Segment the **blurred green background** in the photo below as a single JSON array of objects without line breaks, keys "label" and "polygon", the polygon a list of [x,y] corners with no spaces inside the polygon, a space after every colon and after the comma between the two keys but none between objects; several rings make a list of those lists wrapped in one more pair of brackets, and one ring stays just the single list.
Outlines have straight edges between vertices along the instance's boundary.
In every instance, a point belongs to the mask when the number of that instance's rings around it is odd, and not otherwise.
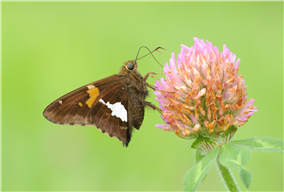
[{"label": "blurred green background", "polygon": [[[148,46],[151,50],[159,46],[166,48],[161,54],[155,53],[156,58],[162,64],[168,61],[172,52],[179,53],[181,44],[193,46],[193,37],[211,41],[221,52],[224,44],[241,59],[239,74],[243,75],[248,87],[248,98],[255,98],[259,112],[252,116],[247,124],[239,129],[233,139],[244,139],[256,136],[263,136],[283,138],[283,98],[283,2],[278,2],[2,2],[2,167],[2,191],[37,190],[55,190],[59,191],[68,190],[134,191],[153,190],[182,191],[182,180],[185,173],[194,164],[194,150],[190,148],[192,141],[180,139],[171,132],[163,132],[154,126],[163,123],[158,113],[148,108],[141,129],[135,132],[128,148],[123,148],[121,142],[103,134],[94,127],[67,126],[52,124],[43,117],[42,112],[49,103],[66,93],[86,84],[118,72],[123,62],[135,58],[138,48],[143,45]],[[245,167],[253,172],[251,191],[283,191],[283,156],[277,153],[261,153],[253,152],[252,161]],[[197,190],[208,191],[225,190],[216,169],[212,168],[207,177]],[[143,75],[149,72],[162,72],[162,68],[149,56],[139,61],[139,72]],[[153,92],[147,100],[157,104]],[[244,188],[239,179],[236,170],[234,172],[239,184]],[[147,53],[146,49],[141,51],[140,56]],[[149,83],[154,84],[155,80],[150,78]]]}]

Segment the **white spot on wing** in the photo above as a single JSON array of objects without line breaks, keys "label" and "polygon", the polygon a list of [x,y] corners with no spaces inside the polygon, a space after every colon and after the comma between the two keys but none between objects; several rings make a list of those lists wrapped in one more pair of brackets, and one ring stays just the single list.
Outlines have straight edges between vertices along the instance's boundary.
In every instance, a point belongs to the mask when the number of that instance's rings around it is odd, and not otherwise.
[{"label": "white spot on wing", "polygon": [[108,102],[106,103],[101,99],[98,101],[102,103],[105,105],[110,109],[112,110],[111,116],[115,116],[121,119],[122,121],[127,122],[127,112],[125,108],[121,103],[122,102],[117,102],[113,104],[111,104]]},{"label": "white spot on wing", "polygon": [[62,101],[59,101],[59,104],[62,104]]},{"label": "white spot on wing", "polygon": [[95,86],[93,85],[88,85],[87,87],[89,90],[95,88]]},{"label": "white spot on wing", "polygon": [[98,101],[102,103],[105,105],[105,102],[101,99]]}]

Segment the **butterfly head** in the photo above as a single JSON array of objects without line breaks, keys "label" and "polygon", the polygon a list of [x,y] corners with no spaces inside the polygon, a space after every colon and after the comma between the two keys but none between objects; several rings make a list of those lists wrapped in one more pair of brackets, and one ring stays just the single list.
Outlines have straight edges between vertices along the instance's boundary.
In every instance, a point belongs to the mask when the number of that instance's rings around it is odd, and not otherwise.
[{"label": "butterfly head", "polygon": [[123,63],[125,68],[126,68],[127,71],[132,71],[137,70],[138,66],[136,61],[134,60],[130,60],[128,61],[127,61]]}]

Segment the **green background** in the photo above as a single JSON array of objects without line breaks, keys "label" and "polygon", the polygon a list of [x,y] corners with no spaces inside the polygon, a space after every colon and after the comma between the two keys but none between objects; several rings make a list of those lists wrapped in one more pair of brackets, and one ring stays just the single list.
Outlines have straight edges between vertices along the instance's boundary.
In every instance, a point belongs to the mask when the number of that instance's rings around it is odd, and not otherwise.
[{"label": "green background", "polygon": [[[135,58],[138,48],[143,45],[153,49],[159,46],[166,48],[161,54],[155,53],[156,58],[163,64],[169,60],[172,52],[179,53],[181,44],[193,46],[193,37],[211,41],[221,52],[224,44],[241,59],[239,74],[243,75],[248,87],[248,98],[254,98],[259,111],[249,119],[248,123],[239,129],[233,139],[244,139],[256,136],[265,136],[283,138],[282,122],[283,66],[283,2],[277,2],[66,2],[2,2],[2,148],[2,190],[118,190],[167,190],[175,191],[182,190],[182,179],[186,172],[194,164],[194,150],[190,148],[192,141],[180,139],[173,133],[155,128],[155,124],[163,123],[158,112],[146,108],[145,120],[140,130],[135,132],[128,148],[123,148],[122,143],[103,134],[94,127],[67,126],[52,124],[43,117],[42,112],[49,103],[66,93],[88,83],[116,73],[124,61]],[[283,159],[280,153],[261,153],[253,152],[252,161],[245,167],[254,173],[250,190],[283,191]],[[197,190],[209,191],[225,190],[216,169],[212,168],[207,177]],[[139,61],[139,72],[143,75],[149,72],[162,72],[162,68],[149,56]],[[156,103],[153,92],[147,100]],[[234,172],[239,184],[243,187],[236,171]],[[148,53],[146,49],[141,51],[141,55]],[[150,78],[148,82],[154,84],[155,80]]]}]

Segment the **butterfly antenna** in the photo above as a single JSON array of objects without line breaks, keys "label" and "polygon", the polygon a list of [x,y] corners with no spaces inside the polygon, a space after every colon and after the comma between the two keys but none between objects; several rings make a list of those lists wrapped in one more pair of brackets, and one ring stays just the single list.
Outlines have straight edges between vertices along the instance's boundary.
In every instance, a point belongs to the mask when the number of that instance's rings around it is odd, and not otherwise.
[{"label": "butterfly antenna", "polygon": [[[163,68],[163,67],[157,60],[152,53],[156,51],[160,52],[159,49],[163,49],[166,50],[164,48],[160,47],[158,47],[152,51],[151,52],[149,48],[145,46],[141,46],[138,51],[135,61],[145,57],[149,55],[150,54],[151,54],[158,64]],[[145,48],[148,49],[149,53],[137,59],[138,56],[141,48]]]}]

